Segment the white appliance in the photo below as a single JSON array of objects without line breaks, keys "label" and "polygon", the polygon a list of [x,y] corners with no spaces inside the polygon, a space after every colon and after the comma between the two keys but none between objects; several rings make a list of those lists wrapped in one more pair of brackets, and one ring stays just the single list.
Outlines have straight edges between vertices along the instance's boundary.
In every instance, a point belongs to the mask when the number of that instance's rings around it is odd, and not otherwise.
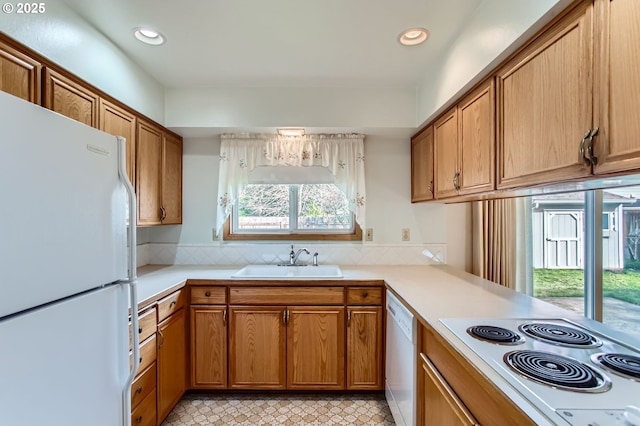
[{"label": "white appliance", "polygon": [[[466,345],[485,361],[516,390],[555,424],[568,426],[609,425],[640,426],[640,351],[624,343],[565,319],[537,319],[515,318],[508,319],[486,318],[445,318],[439,320]],[[602,361],[608,359],[612,368]]]},{"label": "white appliance", "polygon": [[385,395],[396,424],[404,426],[414,426],[416,422],[416,401],[417,335],[417,322],[415,316],[387,289],[386,296],[387,322],[386,335]]},{"label": "white appliance", "polygon": [[[137,333],[133,333],[133,367],[129,366],[129,306],[137,306],[135,283],[135,229],[127,233],[127,220],[133,229],[135,222],[135,195],[126,175],[124,141],[0,91],[0,336],[0,425],[68,426],[81,425],[117,426],[130,424],[130,385],[139,361]],[[137,329],[137,310],[133,308],[133,330]]]}]

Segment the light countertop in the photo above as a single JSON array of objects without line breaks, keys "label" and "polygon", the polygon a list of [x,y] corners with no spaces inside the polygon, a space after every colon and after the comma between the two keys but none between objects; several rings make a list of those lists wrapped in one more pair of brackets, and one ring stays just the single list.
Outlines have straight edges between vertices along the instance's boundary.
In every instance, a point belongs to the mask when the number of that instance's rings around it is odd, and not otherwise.
[{"label": "light countertop", "polygon": [[[483,360],[472,351],[440,322],[441,318],[467,317],[472,318],[565,318],[615,338],[635,347],[640,347],[640,340],[627,334],[617,332],[599,322],[593,321],[575,313],[503,287],[449,266],[340,266],[345,277],[335,281],[358,280],[384,280],[386,284],[418,317],[420,321],[428,324],[441,334],[446,340],[493,382],[528,415],[539,424],[553,424],[535,409]],[[141,302],[158,299],[182,286],[187,279],[227,280],[241,268],[237,266],[213,266],[189,265],[160,266],[148,265],[138,269],[138,295]]]}]

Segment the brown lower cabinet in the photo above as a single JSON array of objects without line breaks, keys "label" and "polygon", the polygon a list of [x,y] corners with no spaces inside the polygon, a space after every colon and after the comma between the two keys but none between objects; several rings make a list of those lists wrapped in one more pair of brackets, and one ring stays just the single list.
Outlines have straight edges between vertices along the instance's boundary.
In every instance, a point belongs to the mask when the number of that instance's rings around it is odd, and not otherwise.
[{"label": "brown lower cabinet", "polygon": [[186,309],[180,309],[158,325],[157,378],[157,419],[159,424],[164,420],[182,396],[186,390],[187,384],[186,368],[187,364],[186,337]]},{"label": "brown lower cabinet", "polygon": [[426,426],[455,425],[536,425],[533,421],[516,406],[494,385],[489,381],[429,326],[422,324],[419,328],[419,340],[418,379],[417,414],[418,424]]}]

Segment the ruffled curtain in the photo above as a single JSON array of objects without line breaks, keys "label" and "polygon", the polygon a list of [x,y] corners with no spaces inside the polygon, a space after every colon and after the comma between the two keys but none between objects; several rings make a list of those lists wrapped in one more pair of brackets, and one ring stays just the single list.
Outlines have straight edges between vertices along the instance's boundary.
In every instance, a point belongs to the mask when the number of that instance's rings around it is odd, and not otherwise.
[{"label": "ruffled curtain", "polygon": [[237,199],[248,183],[251,171],[260,166],[279,166],[302,167],[319,166],[327,168],[335,178],[335,185],[345,193],[351,210],[355,215],[356,222],[364,229],[365,219],[364,134],[323,134],[298,137],[285,137],[274,135],[248,134],[224,134],[221,138],[217,216],[217,229],[221,230],[226,220],[231,213]]}]

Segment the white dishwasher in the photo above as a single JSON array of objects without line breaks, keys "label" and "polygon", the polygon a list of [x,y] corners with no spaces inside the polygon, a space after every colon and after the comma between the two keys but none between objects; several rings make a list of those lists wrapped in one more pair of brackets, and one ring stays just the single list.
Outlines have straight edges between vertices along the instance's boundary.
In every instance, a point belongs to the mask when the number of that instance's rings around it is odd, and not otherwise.
[{"label": "white dishwasher", "polygon": [[387,323],[386,328],[386,364],[385,395],[395,421],[397,425],[406,426],[414,426],[416,415],[416,399],[417,333],[416,318],[392,293],[387,290],[386,295]]}]

